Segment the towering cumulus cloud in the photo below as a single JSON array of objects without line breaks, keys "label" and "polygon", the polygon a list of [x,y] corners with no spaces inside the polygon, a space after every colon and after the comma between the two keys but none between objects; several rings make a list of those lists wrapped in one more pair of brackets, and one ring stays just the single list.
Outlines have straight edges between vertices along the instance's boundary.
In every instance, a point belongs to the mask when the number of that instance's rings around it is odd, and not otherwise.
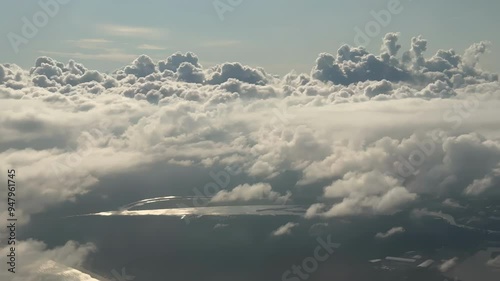
[{"label": "towering cumulus cloud", "polygon": [[[228,166],[237,167],[251,182],[220,184],[213,201],[247,201],[251,199],[278,199],[284,197],[300,202],[302,193],[317,201],[308,203],[307,218],[320,218],[390,214],[411,206],[430,194],[451,200],[461,197],[499,196],[500,171],[500,86],[497,75],[481,70],[479,62],[481,55],[487,52],[489,43],[480,41],[459,55],[453,50],[440,50],[432,56],[424,55],[429,43],[421,37],[412,38],[410,50],[403,51],[396,32],[384,36],[380,54],[372,54],[362,47],[341,46],[336,54],[321,53],[309,74],[290,73],[283,77],[272,75],[263,70],[235,62],[204,68],[193,53],[178,53],[156,63],[145,54],[110,75],[89,69],[74,61],[62,63],[48,57],[39,57],[31,69],[23,69],[13,64],[0,64],[0,136],[0,167],[13,167],[22,172],[23,184],[18,195],[23,201],[19,211],[22,223],[28,223],[31,216],[63,203],[69,202],[90,191],[106,185],[105,177],[129,172],[139,180],[159,171],[166,164],[209,171],[219,171]],[[290,174],[297,175],[281,186],[274,179]],[[6,210],[0,210],[1,218],[6,219]],[[0,200],[5,200],[6,193],[0,193]],[[130,189],[126,184],[118,187]]]}]

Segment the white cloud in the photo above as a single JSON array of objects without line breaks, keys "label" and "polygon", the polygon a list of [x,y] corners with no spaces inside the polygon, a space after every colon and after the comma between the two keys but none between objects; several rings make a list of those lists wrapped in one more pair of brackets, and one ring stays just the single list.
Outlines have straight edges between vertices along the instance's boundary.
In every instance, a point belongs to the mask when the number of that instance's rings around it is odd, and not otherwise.
[{"label": "white cloud", "polygon": [[229,224],[225,224],[220,223],[216,224],[213,228],[214,230],[219,229],[226,228],[230,225]]},{"label": "white cloud", "polygon": [[307,216],[324,216],[328,217],[347,216],[365,214],[388,214],[396,211],[405,204],[415,200],[417,195],[409,192],[407,189],[399,185],[398,181],[394,178],[383,175],[377,172],[371,172],[363,174],[349,173],[341,179],[336,181],[331,185],[324,188],[324,198],[341,198],[342,201],[333,205],[330,209],[322,213],[318,213],[318,206],[313,206],[307,211]]},{"label": "white cloud", "polygon": [[118,25],[110,24],[100,24],[96,26],[98,32],[102,31],[111,36],[120,36],[133,37],[153,39],[159,39],[166,38],[168,31],[163,29],[153,28],[150,27],[134,26]]},{"label": "white cloud", "polygon": [[224,47],[234,47],[242,44],[242,42],[238,40],[216,40],[212,41],[207,41],[201,44],[206,47],[219,47],[217,48]]},{"label": "white cloud", "polygon": [[80,59],[98,61],[124,62],[134,60],[137,56],[137,55],[125,52],[121,50],[113,49],[107,49],[100,53],[93,53],[71,52],[56,52],[52,51],[40,50],[39,53],[41,54],[60,57],[72,59]]},{"label": "white cloud", "polygon": [[404,231],[406,230],[402,227],[396,227],[392,228],[384,233],[378,233],[374,236],[377,238],[382,239],[388,238],[395,235],[406,232]]},{"label": "white cloud", "polygon": [[492,267],[496,267],[500,268],[500,255],[494,258],[490,259],[487,263],[487,265]]},{"label": "white cloud", "polygon": [[[245,66],[239,63],[227,63],[205,69],[193,53],[177,53],[157,63],[147,56],[133,57],[127,54],[80,54],[87,59],[125,59],[131,63],[111,74],[90,70],[78,62],[62,63],[47,57],[40,57],[29,70],[10,64],[0,66],[0,135],[0,166],[18,168],[23,174],[23,188],[18,192],[24,203],[19,212],[27,223],[30,216],[99,188],[104,176],[133,172],[138,166],[146,173],[136,175],[145,178],[162,163],[209,170],[232,165],[258,184],[225,186],[212,200],[218,201],[285,200],[296,195],[299,188],[314,193],[312,186],[324,187],[323,192],[309,195],[317,199],[307,211],[306,217],[328,217],[388,214],[407,208],[425,194],[441,195],[447,198],[460,193],[470,196],[498,196],[497,184],[500,159],[500,84],[497,76],[480,70],[476,58],[484,49],[480,43],[467,51],[465,63],[457,63],[462,56],[446,51],[439,52],[430,59],[407,62],[400,58],[369,54],[366,50],[342,47],[336,55],[320,55],[312,75],[291,73],[283,77],[276,77],[257,67]],[[271,187],[268,183],[288,172],[296,174],[298,181]],[[376,77],[364,70],[388,69],[391,77]],[[394,55],[393,46],[386,46],[386,53]],[[149,33],[140,29],[135,33]],[[6,195],[0,192],[0,201]]]},{"label": "white cloud", "polygon": [[448,198],[444,200],[442,204],[449,207],[456,208],[466,208],[463,206],[458,202],[452,199]]},{"label": "white cloud", "polygon": [[68,40],[66,41],[75,47],[76,47],[84,49],[99,49],[108,48],[109,50],[109,44],[114,42],[109,40],[101,38],[84,38],[86,39],[72,40]]},{"label": "white cloud", "polygon": [[281,226],[277,229],[271,233],[271,235],[276,237],[277,236],[290,235],[292,232],[293,228],[297,227],[299,225],[296,223],[289,222],[286,224]]}]

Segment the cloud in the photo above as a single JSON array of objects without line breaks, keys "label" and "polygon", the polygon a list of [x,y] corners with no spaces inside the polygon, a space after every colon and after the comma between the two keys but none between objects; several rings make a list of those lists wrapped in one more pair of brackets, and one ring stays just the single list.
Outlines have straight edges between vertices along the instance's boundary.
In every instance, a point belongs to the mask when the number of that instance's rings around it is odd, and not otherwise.
[{"label": "cloud", "polygon": [[171,72],[176,72],[179,67],[180,67],[182,63],[188,63],[197,68],[201,68],[201,66],[198,61],[198,57],[193,53],[189,52],[185,54],[180,53],[176,53],[168,57],[166,60],[158,62],[158,68],[160,72],[164,72],[166,70],[173,71]]},{"label": "cloud", "polygon": [[324,198],[341,198],[342,201],[333,205],[330,209],[320,214],[317,207],[313,207],[307,211],[307,216],[318,216],[333,217],[366,214],[389,214],[395,212],[402,206],[416,199],[418,194],[410,193],[407,189],[399,185],[398,181],[395,179],[376,172],[371,172],[363,174],[347,173],[343,178],[332,183],[333,184],[324,188]]},{"label": "cloud", "polygon": [[459,258],[455,257],[453,258],[445,261],[439,266],[439,270],[442,272],[446,272],[450,270],[457,265],[458,259]]},{"label": "cloud", "polygon": [[324,236],[328,231],[328,227],[329,227],[328,223],[314,223],[309,229],[308,233],[312,236]]},{"label": "cloud", "polygon": [[207,83],[212,84],[221,84],[228,81],[230,79],[235,79],[249,84],[264,85],[268,82],[269,77],[264,71],[263,69],[254,69],[247,66],[244,66],[239,63],[224,63],[224,64],[213,67],[209,72]]},{"label": "cloud", "polygon": [[391,229],[384,233],[378,233],[374,236],[377,238],[382,239],[388,238],[395,235],[402,233],[404,233],[406,230],[402,227],[393,227],[395,228],[391,228]]},{"label": "cloud", "polygon": [[500,267],[500,256],[496,256],[495,258],[490,259],[487,263],[488,266],[495,267]]},{"label": "cloud", "polygon": [[103,32],[111,36],[117,36],[136,37],[141,38],[156,39],[165,38],[169,32],[166,30],[155,28],[137,26],[116,25],[112,24],[100,24],[95,27],[99,32]]},{"label": "cloud", "polygon": [[475,44],[465,51],[463,57],[458,56],[453,50],[439,50],[431,59],[426,59],[423,54],[427,49],[428,42],[420,36],[412,38],[410,50],[403,53],[401,58],[396,57],[402,46],[398,43],[399,33],[389,33],[383,38],[382,53],[378,56],[372,54],[362,47],[342,46],[338,51],[336,56],[326,53],[320,54],[316,62],[316,66],[311,73],[312,77],[325,82],[329,81],[337,84],[348,85],[359,82],[372,81],[405,82],[411,84],[421,85],[439,81],[451,84],[453,79],[466,78],[480,79],[487,81],[498,81],[498,75],[487,74],[476,68],[480,56],[486,52],[489,44],[488,42],[482,42]]},{"label": "cloud", "polygon": [[[92,281],[98,281],[89,275],[78,270],[77,268],[81,267],[88,255],[96,251],[96,247],[90,243],[81,245],[73,241],[68,241],[65,245],[51,249],[47,249],[47,247],[43,242],[32,240],[18,241],[15,254],[23,258],[23,262],[16,264],[16,274],[3,270],[0,274],[1,280],[26,281],[49,280],[59,281],[57,280]],[[10,247],[8,246],[0,249],[1,256],[4,264]]]},{"label": "cloud", "polygon": [[228,224],[223,224],[220,223],[216,224],[213,228],[214,230],[219,229],[226,228],[230,225]]},{"label": "cloud", "polygon": [[136,47],[139,49],[144,50],[166,50],[166,48],[160,46],[149,44],[142,44]]},{"label": "cloud", "polygon": [[[51,260],[49,260],[42,264],[37,272],[34,280],[51,280],[58,281],[56,280],[67,281],[101,281],[94,278],[90,275],[79,270],[62,265]],[[22,280],[33,280],[28,278]]]},{"label": "cloud", "polygon": [[[307,218],[318,217],[367,216],[389,214],[411,208],[429,195],[444,199],[498,197],[498,169],[500,161],[500,122],[498,113],[500,88],[497,76],[480,69],[479,58],[488,48],[487,44],[475,44],[463,54],[442,50],[429,58],[424,57],[425,39],[416,37],[407,53],[402,50],[395,34],[385,36],[381,54],[371,54],[362,48],[343,46],[336,55],[321,54],[315,66],[311,61],[312,74],[292,73],[279,78],[256,66],[246,66],[239,63],[224,63],[211,68],[204,68],[194,53],[177,53],[157,62],[147,55],[130,58],[130,63],[112,73],[93,70],[76,61],[64,63],[45,56],[38,58],[29,70],[9,63],[0,65],[0,166],[18,168],[23,174],[23,188],[18,192],[24,203],[19,212],[26,224],[31,216],[63,203],[71,203],[85,194],[108,185],[107,177],[133,173],[138,179],[151,176],[167,163],[186,170],[195,169],[207,174],[231,165],[238,168],[250,184],[233,180],[216,193],[212,200],[223,202],[262,200],[280,202],[307,194]],[[8,215],[4,209],[0,214],[3,219]],[[0,192],[0,200],[5,199],[6,194]]]},{"label": "cloud", "polygon": [[98,61],[102,61],[121,62],[133,60],[137,57],[135,54],[127,53],[121,50],[117,49],[104,49],[104,52],[96,53],[69,52],[59,52],[42,50],[38,53],[49,56],[54,56],[73,59],[80,59]]},{"label": "cloud", "polygon": [[144,77],[149,75],[155,72],[155,68],[156,68],[155,64],[150,57],[149,57],[145,55],[141,55],[131,63],[133,64],[124,68],[123,72],[128,75],[134,75],[137,77]]},{"label": "cloud", "polygon": [[217,40],[213,41],[209,41],[202,43],[203,46],[208,47],[215,47],[219,48],[224,47],[232,47],[243,44],[242,43],[242,42],[238,40]]},{"label": "cloud", "polygon": [[178,81],[182,81],[190,83],[203,83],[205,79],[204,73],[200,69],[196,67],[192,64],[187,62],[183,62],[177,69],[177,79]]},{"label": "cloud", "polygon": [[299,225],[296,223],[289,222],[286,224],[281,226],[277,229],[272,232],[271,235],[276,237],[281,236],[287,235],[291,235],[293,228],[297,227]]},{"label": "cloud", "polygon": [[246,202],[256,200],[268,200],[282,202],[286,202],[288,195],[282,196],[278,193],[272,190],[271,185],[266,183],[260,183],[251,185],[247,184],[239,185],[230,191],[223,190],[219,191],[216,195],[211,198],[211,202]]},{"label": "cloud", "polygon": [[4,83],[3,82],[6,77],[6,72],[5,68],[1,65],[0,66],[0,83]]}]

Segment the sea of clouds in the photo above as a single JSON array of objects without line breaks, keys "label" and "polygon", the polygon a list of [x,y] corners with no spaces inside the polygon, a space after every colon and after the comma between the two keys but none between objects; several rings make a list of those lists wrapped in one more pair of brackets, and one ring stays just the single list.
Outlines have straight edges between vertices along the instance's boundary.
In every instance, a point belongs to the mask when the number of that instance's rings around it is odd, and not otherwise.
[{"label": "sea of clouds", "polygon": [[[384,37],[380,54],[373,54],[361,47],[341,46],[335,54],[321,53],[309,73],[290,73],[281,78],[262,69],[236,63],[224,63],[211,68],[204,68],[194,53],[177,53],[158,63],[143,54],[130,64],[112,73],[102,73],[71,60],[67,64],[41,56],[29,70],[13,64],[0,64],[0,166],[5,170],[15,168],[22,185],[17,195],[22,204],[17,214],[21,223],[28,224],[31,216],[91,191],[105,175],[136,171],[138,177],[148,178],[148,171],[162,163],[181,166],[194,166],[216,171],[228,166],[238,167],[243,174],[253,178],[255,182],[237,186],[234,190],[220,190],[213,198],[270,198],[294,197],[295,190],[326,182],[316,202],[308,208],[305,218],[391,214],[429,194],[446,198],[498,196],[500,177],[500,86],[498,75],[482,70],[479,65],[480,56],[488,51],[489,42],[478,42],[459,55],[453,50],[441,50],[429,57],[424,56],[428,42],[420,36],[412,39],[410,50],[402,52],[397,33],[389,33]],[[268,182],[287,171],[299,173],[299,181],[286,192],[275,192]],[[77,257],[83,259],[94,246],[70,244],[53,251],[65,251],[68,247],[80,253]],[[44,246],[36,244],[37,256],[44,256]],[[64,255],[56,255],[51,259],[64,264]],[[8,212],[0,209],[0,218],[5,221]],[[0,200],[6,201],[6,192],[1,192]],[[5,182],[7,177],[4,172],[0,177]]]}]

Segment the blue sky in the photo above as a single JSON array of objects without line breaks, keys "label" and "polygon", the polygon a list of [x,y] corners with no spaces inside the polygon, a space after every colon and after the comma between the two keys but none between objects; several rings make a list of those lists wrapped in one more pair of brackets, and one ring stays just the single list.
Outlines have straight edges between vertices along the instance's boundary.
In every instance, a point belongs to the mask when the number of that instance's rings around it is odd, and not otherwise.
[{"label": "blue sky", "polygon": [[[318,54],[322,52],[334,53],[343,43],[354,44],[355,27],[363,28],[373,17],[369,12],[386,9],[389,0],[350,0],[328,1],[280,0],[269,1],[259,0],[244,0],[231,11],[224,14],[224,20],[220,19],[211,0],[113,1],[89,0],[84,1],[70,0],[68,4],[61,5],[60,10],[27,44],[21,45],[17,54],[13,50],[7,36],[11,32],[21,35],[22,17],[32,18],[41,9],[37,1],[3,1],[1,16],[4,24],[0,28],[0,62],[12,62],[25,67],[32,66],[37,56],[47,55],[64,62],[71,59],[84,63],[87,67],[104,71],[111,71],[127,64],[140,54],[147,54],[156,60],[164,59],[174,52],[195,51],[204,67],[228,61],[236,61],[253,66],[262,66],[270,73],[284,74],[293,69],[302,72],[309,72]],[[421,34],[429,41],[428,57],[438,49],[454,49],[460,53],[472,43],[487,40],[493,43],[492,52],[483,59],[482,66],[488,70],[499,72],[500,39],[497,30],[500,25],[500,18],[496,14],[500,9],[500,1],[430,0],[417,1],[401,0],[402,13],[393,16],[388,26],[381,29],[380,35],[376,36],[367,47],[374,52],[378,51],[383,33],[396,31],[401,32],[401,42],[406,50],[411,37]]]}]

